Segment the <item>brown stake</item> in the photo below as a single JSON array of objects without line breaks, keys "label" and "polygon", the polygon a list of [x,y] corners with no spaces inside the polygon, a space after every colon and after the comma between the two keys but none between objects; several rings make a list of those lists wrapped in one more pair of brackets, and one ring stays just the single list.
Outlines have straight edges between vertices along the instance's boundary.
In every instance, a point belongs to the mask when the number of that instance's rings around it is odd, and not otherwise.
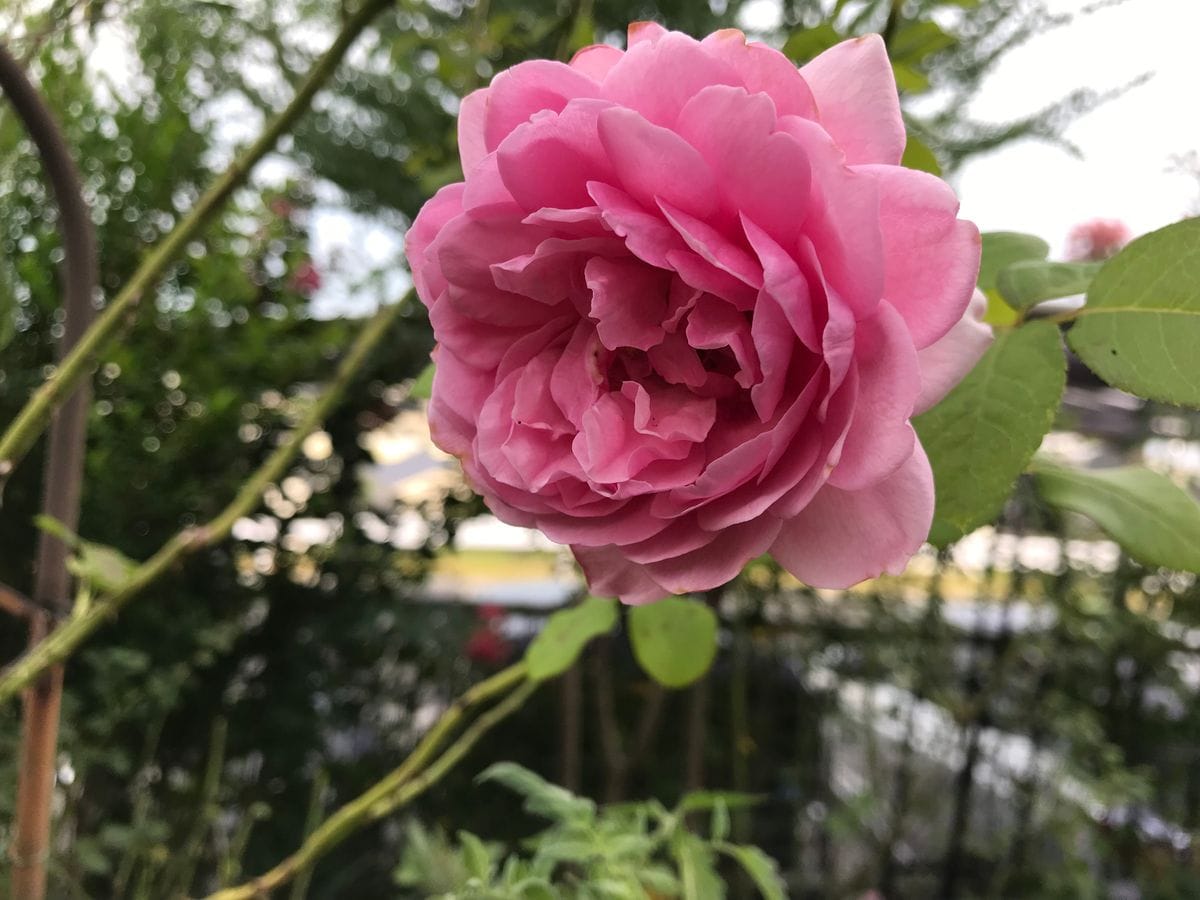
[{"label": "brown stake", "polygon": [[[60,361],[88,327],[94,313],[92,300],[97,278],[96,244],[89,211],[83,199],[79,175],[57,123],[15,59],[0,45],[0,86],[20,117],[41,156],[46,180],[51,184],[58,209],[64,255],[63,282],[64,335],[56,350]],[[44,899],[50,840],[50,822],[63,677],[63,667],[57,664],[24,692],[14,840],[11,847],[13,896],[27,900]],[[73,532],[78,528],[90,388],[84,380],[52,418],[44,479],[42,511]],[[40,537],[32,601],[40,612],[30,615],[29,646],[33,647],[48,634],[51,618],[69,613],[71,580],[66,566],[69,548],[58,538],[44,531]]]}]

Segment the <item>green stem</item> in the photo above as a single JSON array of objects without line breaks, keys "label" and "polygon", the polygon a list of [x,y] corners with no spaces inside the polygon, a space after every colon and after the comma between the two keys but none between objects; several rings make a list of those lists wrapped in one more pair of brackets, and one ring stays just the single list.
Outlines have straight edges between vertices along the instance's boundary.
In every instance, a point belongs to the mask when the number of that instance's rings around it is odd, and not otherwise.
[{"label": "green stem", "polygon": [[380,308],[359,334],[339,365],[333,380],[300,421],[286,441],[278,447],[245,483],[227,507],[207,524],[183,530],[175,535],[155,554],[132,571],[121,587],[97,600],[84,612],[66,620],[0,674],[0,704],[13,697],[53,665],[64,660],[98,628],[154,583],[187,555],[219,542],[228,536],[237,520],[252,512],[259,504],[264,490],[285,473],[306,437],[320,425],[335,406],[345,389],[406,304],[402,302]]},{"label": "green stem", "polygon": [[[309,807],[306,817],[304,832],[304,839],[309,838],[320,824],[321,816],[324,806],[325,794],[329,784],[329,778],[327,770],[323,768],[317,772],[311,789]],[[290,900],[305,900],[313,871],[313,866],[307,866],[298,871],[290,893]]]},{"label": "green stem", "polygon": [[212,218],[225,202],[247,179],[251,170],[308,109],[314,97],[333,73],[351,45],[366,26],[391,0],[365,0],[358,12],[349,19],[330,47],[313,68],[291,101],[270,123],[261,135],[204,193],[191,211],[144,260],[126,284],[57,367],[53,375],[38,388],[0,438],[0,478],[6,477],[17,465],[51,421],[53,412],[72,392],[74,387],[89,374],[93,362],[120,328],[146,291],[152,287],[180,252]]},{"label": "green stem", "polygon": [[[479,685],[451,706],[414,752],[401,766],[354,800],[343,806],[305,840],[299,849],[265,874],[247,883],[213,893],[205,900],[253,900],[269,896],[270,892],[287,883],[348,837],[367,824],[388,815],[411,801],[438,781],[458,763],[490,729],[518,709],[540,684],[526,679],[525,665],[521,662]],[[490,710],[480,715],[441,756],[421,771],[421,763],[431,755],[439,740],[470,706],[510,687],[515,682],[521,682],[519,686]]]}]

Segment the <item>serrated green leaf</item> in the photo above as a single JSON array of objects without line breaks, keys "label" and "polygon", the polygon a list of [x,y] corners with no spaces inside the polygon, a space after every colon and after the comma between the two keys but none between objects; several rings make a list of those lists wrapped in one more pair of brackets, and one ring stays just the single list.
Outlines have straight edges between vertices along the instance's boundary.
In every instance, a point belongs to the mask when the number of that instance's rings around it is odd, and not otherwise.
[{"label": "serrated green leaf", "polygon": [[1079,263],[1025,260],[1013,263],[1000,270],[996,278],[997,289],[1007,304],[1015,309],[1026,309],[1047,300],[1080,294],[1086,291],[1102,264],[1097,262]]},{"label": "serrated green leaf", "polygon": [[1068,343],[1088,367],[1109,384],[1138,395],[1170,403],[1200,408],[1200,365],[1196,351],[1200,344],[1200,217],[1173,224],[1135,240],[1105,264],[1090,286],[1086,302],[1068,333]]},{"label": "serrated green leaf", "polygon": [[579,605],[557,612],[550,617],[543,629],[532,642],[526,652],[525,659],[530,678],[542,680],[557,676],[571,667],[589,641],[612,630],[617,621],[616,600],[588,597]]},{"label": "serrated green leaf", "polygon": [[463,858],[468,874],[485,882],[490,882],[494,873],[493,854],[479,837],[468,831],[459,830],[458,837],[462,850]]},{"label": "serrated green leaf", "polygon": [[671,688],[683,687],[700,678],[711,666],[717,650],[717,619],[715,613],[703,603],[689,598],[671,597],[657,602],[632,608],[629,615],[629,633],[635,657],[643,669],[661,685]]},{"label": "serrated green leaf", "polygon": [[1192,495],[1161,474],[1139,467],[1122,467],[1098,470],[1071,469],[1038,460],[1034,466],[1035,486],[1042,498],[1051,505],[1087,516],[1116,541],[1135,559],[1147,565],[1200,572],[1200,505]]},{"label": "serrated green leaf", "polygon": [[919,139],[909,133],[901,162],[904,167],[929,173],[941,178],[942,172],[940,164],[931,149]]},{"label": "serrated green leaf", "polygon": [[990,232],[981,234],[981,264],[977,281],[980,288],[986,292],[995,290],[998,273],[1006,267],[1017,262],[1028,260],[1044,260],[1048,256],[1049,246],[1044,240],[1033,235],[1011,232]]},{"label": "serrated green leaf", "polygon": [[1052,424],[1065,387],[1066,359],[1057,327],[1047,322],[1033,322],[999,335],[972,372],[936,406],[913,420],[934,472],[937,519],[963,533],[987,522],[997,514]]},{"label": "serrated green leaf", "polygon": [[733,858],[751,878],[760,894],[766,900],[787,900],[786,886],[780,874],[776,861],[760,849],[752,846],[736,845],[722,842],[715,844],[717,849]]},{"label": "serrated green leaf", "polygon": [[530,770],[511,762],[499,762],[489,767],[476,778],[477,783],[496,781],[525,798],[525,809],[531,813],[562,822],[573,820],[590,820],[594,817],[595,805],[591,800],[577,796],[557,785],[552,784]]},{"label": "serrated green leaf", "polygon": [[431,361],[415,379],[410,388],[408,395],[410,399],[427,400],[431,397],[433,382],[435,371],[435,364]]}]

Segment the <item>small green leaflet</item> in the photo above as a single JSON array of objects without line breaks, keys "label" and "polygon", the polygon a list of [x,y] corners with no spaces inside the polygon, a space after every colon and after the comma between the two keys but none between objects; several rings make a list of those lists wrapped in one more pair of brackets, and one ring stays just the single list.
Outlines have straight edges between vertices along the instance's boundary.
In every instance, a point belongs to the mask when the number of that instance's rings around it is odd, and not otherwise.
[{"label": "small green leaflet", "polygon": [[1049,245],[1043,240],[1033,235],[1011,232],[990,232],[981,234],[982,251],[980,272],[978,278],[978,286],[986,292],[997,289],[997,277],[1000,271],[1013,263],[1029,260],[1045,260],[1049,252]]},{"label": "small green leaflet", "polygon": [[1015,309],[1027,309],[1043,301],[1080,294],[1086,291],[1102,264],[1092,263],[1051,262],[1035,260],[1026,260],[1013,263],[1000,270],[996,278],[997,289],[1005,301]]},{"label": "small green leaflet", "polygon": [[525,654],[525,660],[531,679],[543,680],[557,676],[571,667],[589,641],[612,630],[617,621],[616,600],[588,597],[579,605],[558,611],[550,617],[543,629],[531,643]]},{"label": "small green leaflet", "polygon": [[1193,496],[1164,475],[1139,467],[1123,467],[1093,470],[1067,468],[1038,459],[1034,466],[1035,486],[1042,498],[1050,505],[1087,516],[1119,543],[1133,558],[1146,565],[1200,572],[1200,505]]},{"label": "small green leaflet", "polygon": [[671,597],[657,602],[632,608],[629,614],[629,633],[635,657],[643,670],[663,686],[671,688],[683,687],[698,679],[709,669],[716,654],[718,630],[716,614],[704,603],[689,598]]}]

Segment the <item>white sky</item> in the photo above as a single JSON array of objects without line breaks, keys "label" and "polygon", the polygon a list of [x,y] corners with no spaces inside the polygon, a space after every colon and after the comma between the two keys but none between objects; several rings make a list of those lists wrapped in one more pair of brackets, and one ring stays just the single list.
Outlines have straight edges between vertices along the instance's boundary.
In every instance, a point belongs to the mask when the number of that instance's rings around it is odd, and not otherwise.
[{"label": "white sky", "polygon": [[[1081,85],[1103,90],[1123,84],[1145,72],[1154,73],[1150,81],[1074,122],[1064,134],[1083,151],[1082,160],[1038,141],[1023,141],[968,163],[955,180],[964,216],[975,221],[982,230],[1015,230],[1038,234],[1050,242],[1054,252],[1061,255],[1070,226],[1091,217],[1122,218],[1137,235],[1195,213],[1200,196],[1200,183],[1187,175],[1167,172],[1172,156],[1200,149],[1200,51],[1200,0],[1129,0],[1125,3],[1078,18],[1075,24],[1040,35],[1002,60],[990,76],[971,112],[981,119],[1005,121],[1044,107]],[[1086,0],[1050,0],[1054,12],[1078,12]]]}]

